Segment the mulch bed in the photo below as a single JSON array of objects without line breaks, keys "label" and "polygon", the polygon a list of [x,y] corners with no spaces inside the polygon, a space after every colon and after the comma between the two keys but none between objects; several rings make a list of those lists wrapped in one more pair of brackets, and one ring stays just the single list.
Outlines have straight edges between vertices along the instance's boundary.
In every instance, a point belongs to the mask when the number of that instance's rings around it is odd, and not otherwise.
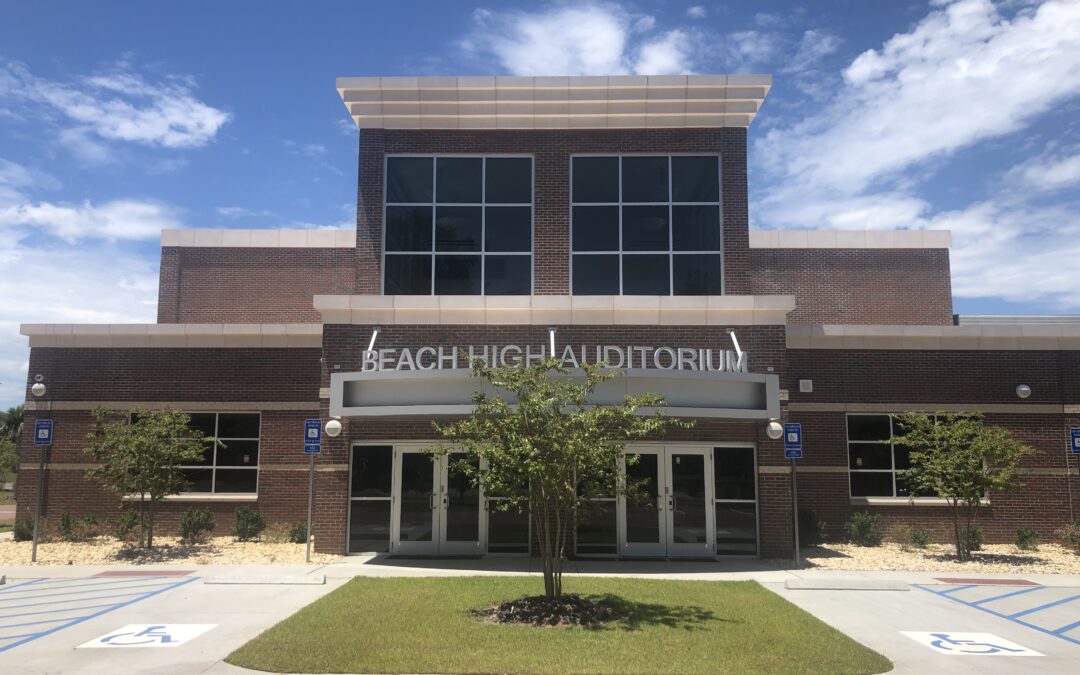
[{"label": "mulch bed", "polygon": [[491,623],[508,624],[525,624],[535,626],[594,626],[616,619],[612,608],[573,594],[569,594],[556,598],[550,598],[543,596],[530,596],[509,601],[487,608],[473,611],[473,615]]}]

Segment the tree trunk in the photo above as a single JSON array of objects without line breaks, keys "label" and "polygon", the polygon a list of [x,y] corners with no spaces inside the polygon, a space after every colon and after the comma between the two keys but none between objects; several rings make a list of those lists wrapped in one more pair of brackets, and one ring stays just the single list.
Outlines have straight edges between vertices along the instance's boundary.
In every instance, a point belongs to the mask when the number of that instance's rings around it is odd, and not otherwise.
[{"label": "tree trunk", "polygon": [[968,558],[965,554],[966,548],[966,542],[961,532],[958,509],[958,504],[954,502],[951,509],[954,529],[954,535],[957,559],[963,561]]},{"label": "tree trunk", "polygon": [[151,498],[149,506],[149,516],[147,526],[147,530],[148,534],[147,539],[147,548],[153,548],[153,536],[154,514],[155,501]]},{"label": "tree trunk", "polygon": [[139,547],[144,549],[147,545],[146,530],[146,524],[147,520],[146,515],[146,507],[145,492],[140,492],[139,511]]}]

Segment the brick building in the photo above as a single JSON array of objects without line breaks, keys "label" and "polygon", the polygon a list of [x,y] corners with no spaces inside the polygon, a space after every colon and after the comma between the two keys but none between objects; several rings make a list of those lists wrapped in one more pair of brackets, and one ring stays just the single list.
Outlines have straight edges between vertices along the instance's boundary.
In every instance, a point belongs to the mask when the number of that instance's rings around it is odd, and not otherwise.
[{"label": "brick building", "polygon": [[[1080,466],[1068,447],[1068,428],[1080,426],[1080,325],[1051,317],[1010,322],[953,316],[947,231],[750,232],[748,222],[746,132],[770,88],[770,77],[734,76],[526,78],[345,78],[337,90],[360,129],[356,231],[195,230],[163,231],[158,322],[150,325],[23,325],[31,350],[18,491],[19,518],[29,517],[38,491],[34,420],[52,418],[56,436],[47,458],[44,512],[117,516],[123,502],[86,480],[85,441],[94,408],[177,407],[193,413],[193,422],[227,444],[187,470],[193,491],[167,499],[165,529],[193,502],[209,506],[225,524],[238,504],[255,504],[271,522],[298,522],[305,516],[308,465],[300,443],[305,418],[340,419],[342,435],[325,439],[316,463],[314,520],[317,550],[336,553],[382,551],[421,555],[523,554],[529,543],[528,517],[487,508],[489,500],[420,452],[434,437],[430,421],[466,413],[472,388],[463,353],[511,364],[556,354],[568,365],[605,359],[626,373],[597,398],[615,400],[628,390],[665,394],[671,414],[694,419],[695,426],[628,449],[642,458],[631,470],[650,484],[657,505],[635,506],[613,496],[580,522],[572,547],[575,555],[654,557],[774,556],[787,554],[792,536],[791,473],[782,442],[766,436],[769,421],[802,423],[807,457],[799,462],[800,502],[836,529],[854,510],[879,512],[887,524],[910,521],[945,533],[946,511],[938,498],[910,498],[898,473],[907,457],[888,443],[894,412],[976,409],[1038,450],[1025,460],[1018,491],[990,497],[983,524],[990,540],[1010,540],[1022,525],[1046,536],[1080,511]],[[37,381],[47,386],[40,398],[30,392]]]}]

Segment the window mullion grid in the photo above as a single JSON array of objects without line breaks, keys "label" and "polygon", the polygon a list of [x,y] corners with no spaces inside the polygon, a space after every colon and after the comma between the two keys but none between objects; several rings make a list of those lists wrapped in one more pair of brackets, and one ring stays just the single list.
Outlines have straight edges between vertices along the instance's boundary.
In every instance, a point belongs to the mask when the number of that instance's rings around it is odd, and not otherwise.
[{"label": "window mullion grid", "polygon": [[668,237],[669,276],[669,296],[674,296],[673,272],[674,260],[673,253],[674,249],[673,244],[673,188],[672,169],[673,161],[671,156],[668,156],[667,176],[668,178]]},{"label": "window mullion grid", "polygon": [[891,464],[893,496],[898,496],[898,492],[895,455],[895,445],[893,441],[895,432],[894,423],[894,417],[889,415],[890,434],[889,437],[890,459]]},{"label": "window mullion grid", "polygon": [[438,157],[432,156],[432,193],[431,216],[432,240],[431,246],[430,269],[430,291],[431,295],[435,295],[436,271],[436,254],[437,246],[436,211],[438,200],[437,192],[438,188],[437,181],[437,167]]},{"label": "window mullion grid", "polygon": [[623,206],[624,200],[622,178],[622,167],[625,156],[619,155],[617,179],[618,181],[618,247],[619,253],[618,257],[619,269],[619,295],[622,296],[624,292],[623,287],[623,253],[624,249],[623,236]]},{"label": "window mullion grid", "polygon": [[219,443],[219,439],[220,413],[215,413],[214,442],[214,447],[211,466],[211,493],[216,493],[217,454]]},{"label": "window mullion grid", "polygon": [[480,296],[486,296],[486,224],[486,212],[487,208],[486,195],[486,172],[487,156],[481,159],[481,234],[480,263],[481,273]]}]

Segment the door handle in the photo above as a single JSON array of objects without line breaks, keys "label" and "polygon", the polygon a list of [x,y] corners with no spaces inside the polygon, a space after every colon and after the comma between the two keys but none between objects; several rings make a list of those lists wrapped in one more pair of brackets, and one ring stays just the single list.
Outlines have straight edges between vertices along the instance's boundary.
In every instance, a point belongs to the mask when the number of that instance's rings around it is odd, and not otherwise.
[{"label": "door handle", "polygon": [[432,510],[436,509],[435,508],[435,504],[434,502],[435,498],[435,494],[433,493],[429,495],[429,508]]},{"label": "door handle", "polygon": [[675,506],[675,501],[673,496],[668,496],[668,506],[671,511],[674,512]]}]

